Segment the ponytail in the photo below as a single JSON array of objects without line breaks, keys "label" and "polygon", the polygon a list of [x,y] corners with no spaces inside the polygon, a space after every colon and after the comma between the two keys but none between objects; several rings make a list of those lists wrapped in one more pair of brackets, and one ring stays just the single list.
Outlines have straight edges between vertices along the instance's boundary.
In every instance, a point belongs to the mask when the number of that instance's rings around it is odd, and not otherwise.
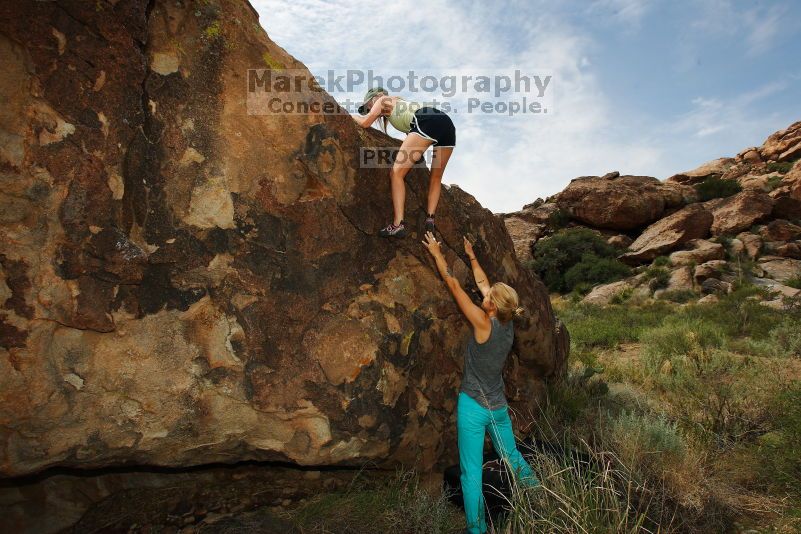
[{"label": "ponytail", "polygon": [[519,298],[517,292],[510,286],[501,282],[497,282],[491,287],[490,294],[490,298],[497,308],[498,317],[501,322],[505,323],[515,318],[523,317],[525,313],[525,309],[519,305]]}]

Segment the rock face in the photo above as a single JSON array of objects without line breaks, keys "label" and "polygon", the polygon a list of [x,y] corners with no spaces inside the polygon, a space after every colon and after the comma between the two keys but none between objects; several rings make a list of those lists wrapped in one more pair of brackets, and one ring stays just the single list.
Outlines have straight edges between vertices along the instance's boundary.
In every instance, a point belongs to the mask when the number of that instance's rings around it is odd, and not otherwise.
[{"label": "rock face", "polygon": [[[359,169],[359,148],[398,144],[380,133],[361,131],[347,114],[247,114],[247,69],[308,70],[267,38],[247,2],[227,0],[183,4],[165,0],[112,2],[17,2],[0,1],[0,54],[5,71],[0,86],[0,176],[2,180],[0,238],[0,474],[28,474],[53,465],[92,467],[139,463],[174,466],[255,459],[285,461],[303,465],[360,464],[432,466],[455,461],[454,408],[468,329],[415,234],[402,242],[385,242],[375,235],[392,211],[387,169]],[[470,275],[461,255],[461,231],[475,235],[477,252],[490,277],[516,287],[530,316],[516,328],[516,343],[505,376],[510,403],[526,425],[546,378],[563,369],[567,347],[566,332],[557,326],[543,285],[520,266],[502,221],[456,187],[444,189],[438,220],[447,257],[465,285]],[[427,174],[420,168],[409,174],[408,219],[422,223]]]},{"label": "rock face", "polygon": [[595,288],[582,299],[584,303],[599,305],[607,305],[611,303],[614,298],[628,289],[632,288],[632,284],[627,281],[619,281],[606,284],[600,285]]},{"label": "rock face", "polygon": [[778,219],[770,222],[760,230],[760,234],[765,241],[790,241],[801,237],[801,226],[795,225],[785,220]]},{"label": "rock face", "polygon": [[759,260],[759,267],[763,269],[769,278],[783,283],[793,279],[797,279],[801,278],[801,260],[770,256],[765,256]]},{"label": "rock face", "polygon": [[720,158],[706,163],[695,169],[674,175],[667,179],[668,182],[673,182],[683,184],[696,184],[702,182],[708,178],[713,177],[721,177],[735,165],[735,158]]},{"label": "rock face", "polygon": [[796,159],[801,155],[801,120],[791,125],[787,128],[770,135],[763,145],[761,150],[764,160],[786,161]]},{"label": "rock face", "polygon": [[670,254],[669,259],[673,265],[683,265],[700,264],[712,260],[719,260],[724,258],[725,252],[723,245],[705,240],[701,239],[697,239],[686,243],[690,246],[690,250],[681,250]]},{"label": "rock face", "polygon": [[617,230],[630,230],[650,223],[660,218],[667,207],[676,207],[684,204],[691,200],[695,194],[693,188],[674,184],[666,185],[655,178],[643,176],[621,176],[612,178],[602,177],[584,177],[575,179],[557,196],[556,204],[573,218],[579,221],[598,228]]},{"label": "rock face", "polygon": [[510,217],[504,219],[505,226],[513,242],[515,253],[520,260],[524,264],[532,259],[532,245],[541,237],[546,226],[542,224],[533,223],[519,217]]},{"label": "rock face", "polygon": [[623,255],[621,259],[630,263],[636,263],[647,260],[651,260],[664,253],[675,248],[680,245],[694,239],[705,238],[708,234],[714,216],[698,204],[692,204],[660,220],[647,228],[629,247],[631,251]]},{"label": "rock face", "polygon": [[747,190],[730,197],[710,201],[704,204],[712,213],[714,218],[711,228],[712,235],[735,234],[747,229],[754,224],[767,218],[773,210],[774,200],[763,192],[752,190]]}]

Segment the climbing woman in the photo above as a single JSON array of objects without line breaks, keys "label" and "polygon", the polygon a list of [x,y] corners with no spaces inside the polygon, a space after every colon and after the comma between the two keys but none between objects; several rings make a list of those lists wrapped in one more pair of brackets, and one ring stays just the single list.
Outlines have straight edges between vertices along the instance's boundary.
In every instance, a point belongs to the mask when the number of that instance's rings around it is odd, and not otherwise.
[{"label": "climbing woman", "polygon": [[400,147],[390,172],[392,197],[394,210],[394,221],[378,232],[381,237],[404,237],[408,234],[404,219],[405,195],[405,177],[410,168],[418,161],[429,146],[433,145],[433,155],[431,167],[425,226],[426,231],[434,231],[434,217],[440,195],[442,175],[455,145],[455,127],[449,116],[444,112],[433,107],[406,100],[398,96],[390,96],[381,86],[368,90],[358,111],[362,117],[354,117],[355,121],[364,128],[368,128],[380,117],[382,121],[382,128],[386,134],[387,121],[398,130],[407,134]]},{"label": "climbing woman", "polygon": [[434,258],[439,272],[461,311],[472,326],[472,334],[468,341],[464,358],[464,370],[456,407],[457,425],[457,439],[460,459],[461,481],[468,534],[485,533],[486,529],[482,483],[483,449],[485,432],[489,431],[492,443],[499,457],[506,461],[522,487],[537,487],[539,482],[532,469],[517,448],[508,411],[502,375],[504,364],[512,345],[514,337],[513,319],[523,313],[515,289],[501,282],[491,284],[478,262],[470,242],[464,237],[464,248],[469,259],[476,283],[483,297],[480,307],[475,305],[451,273],[440,249],[440,244],[431,232],[427,232],[423,243]]}]

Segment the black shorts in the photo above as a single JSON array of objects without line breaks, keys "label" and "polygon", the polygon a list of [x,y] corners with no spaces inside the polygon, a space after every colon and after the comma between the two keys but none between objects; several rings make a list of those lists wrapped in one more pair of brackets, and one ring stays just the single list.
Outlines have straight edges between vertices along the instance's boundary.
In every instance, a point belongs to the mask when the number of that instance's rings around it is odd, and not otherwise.
[{"label": "black shorts", "polygon": [[414,113],[414,118],[411,125],[409,134],[413,132],[434,141],[433,146],[446,147],[455,147],[455,127],[450,117],[444,112],[432,107],[422,107]]}]

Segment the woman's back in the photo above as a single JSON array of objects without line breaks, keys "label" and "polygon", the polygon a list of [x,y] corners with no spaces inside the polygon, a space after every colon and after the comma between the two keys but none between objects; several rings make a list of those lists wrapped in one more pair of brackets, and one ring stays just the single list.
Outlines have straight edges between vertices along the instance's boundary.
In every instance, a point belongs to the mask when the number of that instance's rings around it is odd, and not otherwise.
[{"label": "woman's back", "polygon": [[388,118],[389,122],[398,130],[405,133],[409,133],[414,116],[414,112],[423,107],[421,103],[406,100],[397,96],[394,106]]},{"label": "woman's back", "polygon": [[504,324],[494,315],[491,319],[491,333],[486,342],[480,344],[476,342],[475,337],[471,335],[465,351],[464,370],[461,389],[484,407],[494,411],[507,405],[505,396],[502,372],[514,339],[514,329],[512,319]]}]

